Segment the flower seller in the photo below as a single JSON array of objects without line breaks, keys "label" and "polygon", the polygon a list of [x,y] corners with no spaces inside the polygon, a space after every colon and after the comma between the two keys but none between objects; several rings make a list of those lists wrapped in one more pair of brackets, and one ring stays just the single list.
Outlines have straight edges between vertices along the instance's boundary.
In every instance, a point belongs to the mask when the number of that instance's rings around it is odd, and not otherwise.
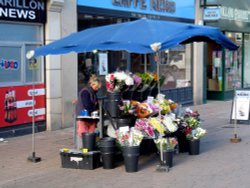
[{"label": "flower seller", "polygon": [[[98,110],[99,106],[97,96],[97,92],[100,87],[101,87],[101,83],[97,76],[96,75],[92,75],[89,80],[87,86],[82,89],[79,93],[78,98],[76,105],[76,116],[82,115],[82,112],[85,111],[85,115],[89,115],[93,112]],[[85,118],[81,119],[77,119],[77,148],[80,149],[82,148],[82,133],[93,133],[95,130],[97,124],[97,120],[95,119],[88,119]]]}]

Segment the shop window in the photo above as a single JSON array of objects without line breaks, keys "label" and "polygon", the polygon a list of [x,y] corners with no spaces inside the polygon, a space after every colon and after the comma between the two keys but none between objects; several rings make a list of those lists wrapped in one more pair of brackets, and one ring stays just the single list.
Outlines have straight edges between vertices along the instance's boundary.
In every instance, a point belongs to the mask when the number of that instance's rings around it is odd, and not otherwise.
[{"label": "shop window", "polygon": [[14,24],[4,23],[0,23],[0,41],[8,41],[18,42],[22,41],[29,42],[37,42],[42,43],[42,27],[41,25],[37,25],[19,24]]},{"label": "shop window", "polygon": [[0,75],[1,85],[7,82],[20,82],[21,80],[21,72],[22,68],[21,59],[21,46],[8,46],[0,45]]},{"label": "shop window", "polygon": [[176,88],[185,87],[191,86],[191,45],[189,44],[187,45],[181,45],[175,48],[167,50],[166,51],[161,53],[160,58],[160,75],[164,80],[162,87],[162,89]]},{"label": "shop window", "polygon": [[[43,57],[39,57],[35,59],[35,62],[33,62],[25,58],[26,59],[25,68],[25,82],[27,83],[32,82],[38,83],[43,81],[43,62]],[[26,52],[25,54],[29,51],[34,49],[38,47],[38,45],[27,45],[26,48]]]},{"label": "shop window", "polygon": [[241,85],[242,67],[242,34],[238,33],[226,32],[226,36],[229,38],[235,43],[240,46],[238,50],[236,51],[231,51],[227,49],[224,49],[216,44],[212,43],[209,43],[208,48],[208,63],[207,67],[208,87],[208,91],[231,91],[235,88],[234,87],[236,83],[238,87],[239,86]]},{"label": "shop window", "polygon": [[[0,23],[0,77],[1,83],[0,81],[0,86],[6,86],[13,85],[28,84],[33,81],[39,83],[43,82],[43,58],[37,58],[35,66],[31,66],[29,61],[26,58],[26,54],[28,50],[33,50],[42,44],[42,25],[15,24],[5,23]],[[32,77],[32,70],[34,70],[34,77]]]},{"label": "shop window", "polygon": [[240,86],[241,84],[242,70],[242,33],[237,33],[227,32],[226,35],[234,42],[238,45],[239,45],[239,47],[237,51],[232,51],[226,50],[225,53],[225,91],[229,91],[234,89],[235,84],[237,84],[237,86]]},{"label": "shop window", "polygon": [[250,34],[244,34],[244,69],[243,67],[244,72],[244,76],[243,80],[244,78],[243,84],[244,82],[244,88],[250,88]]}]

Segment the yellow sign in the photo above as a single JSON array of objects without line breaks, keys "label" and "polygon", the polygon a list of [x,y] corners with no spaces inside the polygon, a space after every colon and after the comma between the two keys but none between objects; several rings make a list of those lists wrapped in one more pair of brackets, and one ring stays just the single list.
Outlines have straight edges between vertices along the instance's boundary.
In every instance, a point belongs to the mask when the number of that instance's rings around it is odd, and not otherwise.
[{"label": "yellow sign", "polygon": [[38,68],[38,64],[36,59],[35,58],[31,58],[28,63],[30,64],[28,64],[29,70],[37,70]]}]

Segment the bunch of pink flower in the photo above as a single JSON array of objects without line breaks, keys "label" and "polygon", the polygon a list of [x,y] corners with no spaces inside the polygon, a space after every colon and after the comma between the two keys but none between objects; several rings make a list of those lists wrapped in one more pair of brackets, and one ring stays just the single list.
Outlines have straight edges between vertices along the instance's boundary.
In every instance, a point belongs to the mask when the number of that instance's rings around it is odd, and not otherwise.
[{"label": "bunch of pink flower", "polygon": [[115,86],[115,75],[113,74],[109,74],[108,77],[108,81],[106,83],[106,87],[108,92],[112,92],[114,90]]},{"label": "bunch of pink flower", "polygon": [[154,129],[148,121],[148,119],[144,118],[140,118],[142,119],[137,119],[135,125],[135,129],[142,131],[143,134],[148,137],[154,138],[155,136]]}]

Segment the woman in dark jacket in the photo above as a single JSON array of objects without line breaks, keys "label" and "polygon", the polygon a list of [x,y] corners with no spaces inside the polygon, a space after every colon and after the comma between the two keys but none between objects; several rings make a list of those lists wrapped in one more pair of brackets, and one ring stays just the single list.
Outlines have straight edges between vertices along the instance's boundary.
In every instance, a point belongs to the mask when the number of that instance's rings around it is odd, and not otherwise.
[{"label": "woman in dark jacket", "polygon": [[[96,94],[101,85],[101,83],[97,76],[93,75],[92,75],[89,80],[88,85],[82,89],[79,93],[79,94],[76,106],[76,115],[79,116],[82,110],[87,110],[87,111],[90,116],[92,112],[97,111],[99,107],[98,102],[97,96]],[[82,133],[93,133],[95,130],[97,123],[97,121],[93,119],[78,119],[77,122],[77,138],[78,136],[77,143],[78,141],[77,146],[78,149],[82,148]]]}]

